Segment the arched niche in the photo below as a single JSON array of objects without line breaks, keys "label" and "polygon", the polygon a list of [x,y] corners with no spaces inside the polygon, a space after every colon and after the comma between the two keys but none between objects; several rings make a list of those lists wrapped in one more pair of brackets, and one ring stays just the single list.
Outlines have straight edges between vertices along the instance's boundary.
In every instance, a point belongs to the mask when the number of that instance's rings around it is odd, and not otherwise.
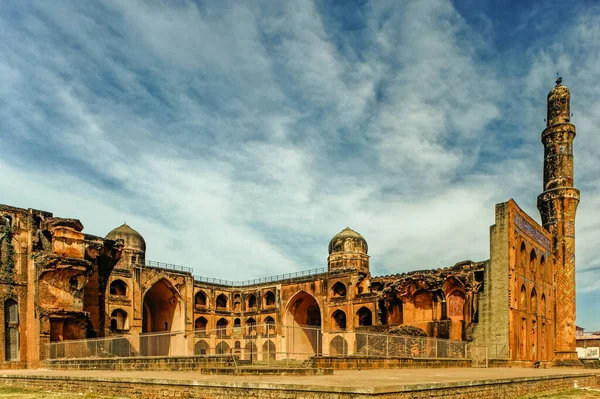
[{"label": "arched niche", "polygon": [[143,308],[142,333],[166,331],[185,331],[185,307],[184,302],[180,294],[174,286],[166,279],[161,279],[149,288],[143,296]]},{"label": "arched niche", "polygon": [[348,354],[348,344],[346,340],[341,336],[338,335],[333,338],[330,342],[329,349],[329,353],[331,356],[335,356],[344,355]]},{"label": "arched niche", "polygon": [[118,279],[111,282],[109,288],[109,295],[126,296],[127,294],[127,284],[123,281],[119,279]]},{"label": "arched niche", "polygon": [[300,291],[289,300],[286,308],[284,325],[290,327],[285,330],[288,346],[288,352],[302,355],[298,357],[310,356],[321,353],[322,340],[321,331],[321,314],[320,307],[316,299],[311,295],[305,291]]},{"label": "arched niche", "polygon": [[129,330],[129,321],[127,312],[121,309],[116,309],[112,311],[110,318],[110,330],[114,332]]},{"label": "arched niche", "polygon": [[347,325],[347,321],[345,312],[339,309],[332,313],[332,327],[337,330],[345,330]]},{"label": "arched niche", "polygon": [[273,292],[269,291],[265,294],[265,304],[267,307],[274,306],[275,306],[275,295]]},{"label": "arched niche", "polygon": [[332,296],[335,297],[345,297],[346,295],[346,287],[343,283],[338,281],[332,287]]},{"label": "arched niche", "polygon": [[427,291],[422,289],[416,292],[413,297],[414,310],[414,314],[413,321],[417,322],[428,321],[433,320],[433,302],[431,294]]},{"label": "arched niche", "polygon": [[373,324],[372,317],[372,313],[370,309],[366,307],[362,306],[357,312],[358,324],[360,326],[372,326]]},{"label": "arched niche", "polygon": [[448,295],[446,300],[447,310],[447,315],[450,319],[459,321],[460,320],[465,320],[464,309],[465,311],[465,294],[462,290],[456,289]]},{"label": "arched niche", "polygon": [[207,298],[206,294],[202,291],[199,291],[195,294],[194,301],[195,306],[199,307],[203,307],[207,306]]}]

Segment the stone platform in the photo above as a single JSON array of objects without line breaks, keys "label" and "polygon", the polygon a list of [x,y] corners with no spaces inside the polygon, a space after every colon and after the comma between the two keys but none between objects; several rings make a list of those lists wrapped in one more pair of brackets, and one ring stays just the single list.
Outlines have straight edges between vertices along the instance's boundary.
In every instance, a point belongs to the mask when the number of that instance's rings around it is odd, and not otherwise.
[{"label": "stone platform", "polygon": [[598,387],[598,375],[594,372],[578,369],[534,369],[512,368],[469,369],[465,368],[447,369],[408,369],[335,371],[334,375],[320,376],[277,376],[265,375],[255,376],[205,375],[198,372],[188,372],[60,370],[0,370],[0,385],[22,387],[67,392],[93,392],[129,398],[145,398],[156,399],[168,397],[189,398],[213,398],[217,399],[254,397],[267,398],[339,399],[378,398],[509,398],[531,393],[547,392],[576,387]]}]

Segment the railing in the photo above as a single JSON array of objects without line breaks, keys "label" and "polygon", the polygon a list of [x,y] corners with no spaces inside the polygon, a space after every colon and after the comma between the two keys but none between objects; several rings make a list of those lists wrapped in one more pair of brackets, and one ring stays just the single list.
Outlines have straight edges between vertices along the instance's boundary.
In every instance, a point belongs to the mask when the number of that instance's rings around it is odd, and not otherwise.
[{"label": "railing", "polygon": [[144,264],[145,266],[158,268],[176,271],[179,271],[191,274],[193,273],[193,268],[172,264],[155,261],[150,260],[146,260]]},{"label": "railing", "polygon": [[[283,274],[255,279],[234,281],[215,278],[206,277],[198,275],[192,275],[195,281],[203,282],[227,286],[238,287],[242,287],[280,281],[295,278],[320,274],[327,272],[327,268],[316,268],[307,270]],[[150,260],[145,260],[144,265],[148,267],[152,267],[183,272],[192,274],[194,268]]]},{"label": "railing", "polygon": [[228,286],[241,287],[279,281],[301,277],[307,276],[311,276],[327,272],[327,268],[316,268],[318,269],[313,269],[283,274],[267,277],[248,280],[243,280],[233,281],[207,277],[196,275],[193,276],[196,281]]},{"label": "railing", "polygon": [[246,364],[303,364],[315,356],[343,356],[388,358],[471,359],[470,344],[465,342],[423,337],[416,337],[349,331],[323,331],[320,327],[302,326],[287,326],[270,324],[258,325],[251,324],[243,326],[230,326],[213,330],[199,329],[189,332],[155,333],[49,343],[46,347],[46,360],[97,358],[118,358],[164,356],[170,357],[197,356],[208,358],[230,356],[230,361],[237,365]]}]

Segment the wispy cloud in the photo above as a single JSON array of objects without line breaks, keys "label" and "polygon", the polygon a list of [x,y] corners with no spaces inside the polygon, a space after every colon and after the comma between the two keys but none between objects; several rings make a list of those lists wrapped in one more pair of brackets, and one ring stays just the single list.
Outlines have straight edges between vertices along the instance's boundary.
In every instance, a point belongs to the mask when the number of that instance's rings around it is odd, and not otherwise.
[{"label": "wispy cloud", "polygon": [[[545,97],[558,70],[573,92],[572,107],[579,134],[576,140],[576,181],[583,194],[578,217],[578,268],[586,273],[579,286],[580,308],[591,300],[599,264],[595,238],[600,228],[595,216],[600,207],[600,183],[595,165],[599,121],[600,10],[597,6],[575,7],[558,17],[543,3],[509,9],[513,16],[466,1],[322,3],[305,0],[251,4],[227,2],[163,3],[106,1],[98,3],[32,1],[4,3],[0,8],[0,136],[3,148],[0,160],[0,202],[49,210],[58,215],[81,218],[89,233],[103,235],[126,220],[148,241],[148,258],[193,266],[196,273],[237,280],[326,265],[328,239],[348,224],[363,234],[370,244],[373,273],[382,274],[446,266],[464,259],[482,260],[488,258],[488,228],[493,222],[493,204],[514,197],[524,209],[537,218],[535,200],[541,189],[542,148],[539,139],[545,116]],[[519,35],[505,36],[511,20],[521,21]],[[530,25],[531,15],[542,15],[551,21]]]}]

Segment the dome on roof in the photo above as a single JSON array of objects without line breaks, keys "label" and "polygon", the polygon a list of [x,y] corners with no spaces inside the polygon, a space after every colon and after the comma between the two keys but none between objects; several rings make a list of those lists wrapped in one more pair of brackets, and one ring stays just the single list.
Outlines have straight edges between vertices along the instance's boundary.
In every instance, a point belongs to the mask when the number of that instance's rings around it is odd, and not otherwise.
[{"label": "dome on roof", "polygon": [[119,239],[123,239],[125,248],[137,250],[145,252],[146,248],[146,244],[144,239],[142,235],[125,223],[124,224],[114,229],[106,235],[105,239],[115,240]]},{"label": "dome on roof", "polygon": [[347,227],[332,238],[329,244],[329,254],[343,252],[356,252],[360,253],[367,254],[368,250],[368,246],[366,241],[360,234],[353,230]]}]

